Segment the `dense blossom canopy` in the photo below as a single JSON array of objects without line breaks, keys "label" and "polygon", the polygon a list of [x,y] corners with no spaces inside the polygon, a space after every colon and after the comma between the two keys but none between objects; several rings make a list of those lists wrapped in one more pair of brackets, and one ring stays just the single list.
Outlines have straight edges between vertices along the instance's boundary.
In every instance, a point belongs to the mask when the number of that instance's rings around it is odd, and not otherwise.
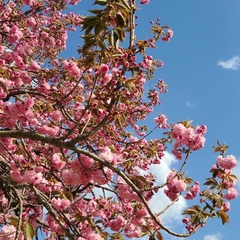
[{"label": "dense blossom canopy", "polygon": [[[67,10],[69,5],[77,5],[81,13],[81,0],[10,0],[0,3],[0,200],[0,239],[37,239],[38,234],[47,239],[75,239],[80,240],[99,239],[124,239],[149,235],[151,239],[162,239],[161,230],[180,237],[188,237],[207,222],[208,217],[219,216],[225,224],[228,220],[227,212],[230,208],[229,200],[236,198],[238,192],[235,188],[236,178],[231,172],[237,161],[233,155],[225,156],[226,146],[219,144],[214,150],[221,153],[211,171],[213,176],[205,183],[210,188],[200,192],[200,183],[186,176],[183,170],[192,152],[201,149],[204,145],[207,128],[203,125],[195,127],[188,121],[182,121],[175,124],[169,122],[165,114],[160,114],[151,121],[157,126],[150,130],[145,126],[140,125],[160,102],[159,95],[167,92],[167,86],[163,80],[159,79],[146,94],[145,83],[154,77],[154,72],[163,65],[163,61],[155,60],[148,52],[149,48],[155,49],[158,40],[169,41],[173,36],[173,31],[167,26],[162,26],[159,19],[151,26],[152,38],[139,41],[135,35],[135,14],[138,4],[148,4],[150,0],[95,0],[96,9],[91,9],[87,17]],[[184,210],[183,222],[186,226],[187,233],[176,233],[164,226],[161,221],[161,214],[177,201],[181,195],[188,201],[200,196],[202,207],[195,205]],[[142,170],[148,170],[152,164],[160,164],[168,145],[173,144],[172,153],[183,162],[179,170],[173,170],[161,185],[157,185],[155,176],[150,173],[144,175]],[[83,35],[75,57],[64,59],[60,53],[67,48],[68,32],[81,29]],[[152,212],[149,203],[155,193],[162,189],[172,203],[157,213]],[[157,139],[151,139],[151,131],[158,131],[163,135]]]}]

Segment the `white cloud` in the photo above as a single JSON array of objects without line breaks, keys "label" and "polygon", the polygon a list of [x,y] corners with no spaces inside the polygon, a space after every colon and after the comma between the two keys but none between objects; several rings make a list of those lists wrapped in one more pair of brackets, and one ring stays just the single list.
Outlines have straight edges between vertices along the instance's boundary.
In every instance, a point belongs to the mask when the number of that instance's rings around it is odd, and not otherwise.
[{"label": "white cloud", "polygon": [[[183,210],[187,207],[187,204],[185,199],[181,196],[179,200],[164,213],[160,216],[161,219],[163,224],[170,228],[175,227],[177,222],[181,223],[182,215]],[[165,182],[166,178],[170,172],[171,168],[174,163],[178,162],[173,155],[167,152],[165,152],[165,156],[161,159],[161,164],[157,165],[152,165],[149,170],[148,172],[149,172],[153,173],[156,177],[157,181],[156,183],[160,185],[161,184]],[[152,210],[156,213],[162,211],[167,205],[171,203],[171,202],[168,197],[164,194],[163,189],[159,189],[158,193],[156,193],[153,197],[150,202],[150,206]],[[144,171],[141,172],[144,173]]]},{"label": "white cloud", "polygon": [[222,68],[227,69],[236,70],[240,68],[240,58],[239,56],[235,56],[226,61],[220,61],[219,60],[218,65],[224,67]]},{"label": "white cloud", "polygon": [[187,101],[185,105],[187,107],[196,107],[198,105],[194,102]]},{"label": "white cloud", "polygon": [[216,233],[218,234],[206,235],[204,236],[203,240],[221,240],[222,238],[222,234],[220,233]]}]

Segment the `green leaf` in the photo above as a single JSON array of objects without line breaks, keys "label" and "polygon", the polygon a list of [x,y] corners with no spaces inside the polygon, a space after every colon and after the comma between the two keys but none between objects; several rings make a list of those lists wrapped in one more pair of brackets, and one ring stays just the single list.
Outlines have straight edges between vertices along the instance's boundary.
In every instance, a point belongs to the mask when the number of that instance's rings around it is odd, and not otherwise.
[{"label": "green leaf", "polygon": [[91,32],[94,27],[95,26],[88,26],[86,29],[85,33],[86,35],[91,33]]},{"label": "green leaf", "polygon": [[200,221],[200,219],[198,215],[194,215],[190,218],[190,222],[194,225],[199,223]]},{"label": "green leaf", "polygon": [[88,11],[94,14],[98,14],[104,11],[101,9],[92,9],[94,10],[90,10]]},{"label": "green leaf", "polygon": [[197,212],[197,210],[192,208],[189,208],[185,210],[184,209],[183,214],[184,214],[193,215],[191,214],[196,214]]},{"label": "green leaf", "polygon": [[124,238],[123,238],[121,233],[114,233],[116,234],[112,234],[110,237],[111,240],[124,240]]},{"label": "green leaf", "polygon": [[84,35],[83,35],[80,37],[84,39],[87,40],[95,38],[95,34],[86,34]]},{"label": "green leaf", "polygon": [[101,23],[98,23],[95,27],[95,29],[94,30],[96,35],[98,35],[103,29],[104,31],[104,28]]},{"label": "green leaf", "polygon": [[191,207],[190,207],[185,210],[184,210],[183,214],[186,214],[191,215],[196,214],[202,211],[202,208],[200,206],[196,205],[195,205]]},{"label": "green leaf", "polygon": [[171,27],[167,26],[163,26],[160,28],[165,28],[169,29]]},{"label": "green leaf", "polygon": [[125,9],[130,10],[131,8],[126,0],[121,0],[122,4],[124,5]]},{"label": "green leaf", "polygon": [[101,49],[105,49],[106,47],[105,43],[99,39],[98,42],[98,44]]},{"label": "green leaf", "polygon": [[217,139],[217,142],[218,146],[212,146],[214,149],[214,153],[217,152],[222,152],[220,153],[225,154],[227,150],[227,147],[228,149],[229,145],[220,144],[220,143]]},{"label": "green leaf", "polygon": [[85,43],[82,48],[82,52],[84,53],[85,52],[90,48],[96,43],[96,40],[94,39],[92,39],[86,42]]},{"label": "green leaf", "polygon": [[118,27],[116,30],[118,35],[121,42],[123,42],[125,38],[125,33],[124,29]]},{"label": "green leaf", "polygon": [[218,181],[217,183],[216,179],[210,178],[205,179],[208,180],[203,184],[206,185],[210,185],[217,186],[218,185]]},{"label": "green leaf", "polygon": [[155,240],[154,234],[153,236],[152,234],[149,238],[149,240]]},{"label": "green leaf", "polygon": [[87,16],[83,18],[83,22],[84,26],[83,30],[84,29],[88,27],[89,26],[96,26],[100,21],[100,19],[98,17],[94,16]]},{"label": "green leaf", "polygon": [[201,213],[205,216],[213,218],[213,217],[211,213],[206,211],[204,211]]},{"label": "green leaf", "polygon": [[24,234],[24,238],[27,239],[33,239],[35,235],[35,230],[32,224],[31,224],[27,222],[26,222],[24,226],[23,232]]},{"label": "green leaf", "polygon": [[218,214],[220,217],[222,221],[223,226],[225,223],[229,223],[229,217],[223,210],[219,210],[218,213]]},{"label": "green leaf", "polygon": [[161,234],[160,232],[157,232],[156,236],[158,240],[164,240],[164,239]]},{"label": "green leaf", "polygon": [[105,6],[108,2],[108,0],[96,0],[94,4],[94,5],[97,4],[103,6]]},{"label": "green leaf", "polygon": [[103,239],[106,240],[107,240],[107,238],[109,234],[106,232],[101,232],[101,237],[105,238]]},{"label": "green leaf", "polygon": [[122,28],[123,26],[124,28],[124,22],[125,24],[123,17],[119,14],[117,14],[116,17],[116,21],[118,26]]},{"label": "green leaf", "polygon": [[8,90],[6,85],[1,81],[0,82],[0,87],[1,87],[7,95],[8,91]]},{"label": "green leaf", "polygon": [[118,49],[119,43],[119,36],[118,35],[114,30],[113,34],[114,46],[117,50]]},{"label": "green leaf", "polygon": [[67,199],[71,201],[73,201],[74,197],[73,199],[73,194],[71,192],[67,191],[66,191],[62,193],[62,197],[63,199]]},{"label": "green leaf", "polygon": [[19,218],[17,216],[14,216],[10,217],[10,225],[12,225],[16,227],[18,224]]},{"label": "green leaf", "polygon": [[237,176],[236,176],[233,174],[229,175],[229,177],[233,179],[238,180]]}]

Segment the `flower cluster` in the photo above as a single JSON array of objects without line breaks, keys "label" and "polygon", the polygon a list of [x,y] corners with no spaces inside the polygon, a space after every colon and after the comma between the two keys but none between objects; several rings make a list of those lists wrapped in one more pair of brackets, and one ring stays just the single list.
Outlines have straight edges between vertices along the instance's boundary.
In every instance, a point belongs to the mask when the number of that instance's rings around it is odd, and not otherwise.
[{"label": "flower cluster", "polygon": [[188,121],[184,123],[179,123],[174,125],[171,133],[171,137],[177,141],[174,145],[173,153],[176,157],[178,160],[182,159],[182,152],[183,154],[182,148],[184,144],[187,147],[191,150],[198,150],[202,148],[204,146],[205,140],[204,134],[206,133],[207,129],[205,125],[199,126],[198,125],[194,131],[194,128],[190,125],[188,125],[190,121]]},{"label": "flower cluster", "polygon": [[171,201],[173,201],[177,199],[180,193],[186,190],[186,186],[187,186],[184,180],[184,178],[181,178],[175,171],[171,171],[167,178],[167,188],[164,189],[164,193],[168,196]]},{"label": "flower cluster", "polygon": [[[217,192],[200,191],[200,184],[186,177],[181,168],[170,173],[166,180],[159,184],[151,169],[154,164],[160,165],[169,145],[174,142],[173,153],[180,160],[185,153],[185,163],[191,152],[204,147],[206,126],[193,127],[188,121],[172,124],[163,113],[154,118],[155,126],[151,129],[144,125],[144,121],[153,111],[155,106],[161,103],[161,94],[168,92],[166,83],[161,79],[146,93],[146,81],[153,78],[156,70],[164,65],[162,61],[154,59],[153,55],[148,54],[149,48],[154,51],[158,40],[169,41],[174,33],[168,26],[161,26],[159,17],[152,29],[152,36],[146,40],[136,40],[133,31],[137,26],[134,21],[135,12],[139,10],[136,4],[148,4],[150,0],[130,1],[120,0],[116,1],[96,0],[95,4],[100,5],[100,9],[91,10],[91,15],[85,16],[67,11],[68,4],[75,5],[81,1],[75,0],[51,1],[47,0],[10,0],[0,2],[0,176],[0,239],[34,239],[40,232],[44,233],[45,239],[67,239],[71,240],[140,238],[147,233],[152,238],[162,239],[160,231],[166,229],[160,219],[162,212],[155,214],[149,207],[149,202],[160,188],[165,188],[164,192],[174,204],[182,194],[188,201],[201,194],[202,203],[215,203],[212,207],[219,216],[230,209],[230,200],[236,198],[237,192],[235,188],[236,180],[231,171],[236,164],[236,159],[231,155],[218,157],[216,165],[212,168],[213,178],[206,183]],[[79,56],[63,58],[62,51],[68,50],[67,41],[70,32],[83,32],[77,51]],[[203,220],[199,219],[192,223],[190,217],[187,225],[190,232]],[[164,135],[152,140],[149,135],[154,131],[164,131]],[[189,210],[187,214],[198,212],[198,208]],[[128,37],[129,48],[124,42]]]}]

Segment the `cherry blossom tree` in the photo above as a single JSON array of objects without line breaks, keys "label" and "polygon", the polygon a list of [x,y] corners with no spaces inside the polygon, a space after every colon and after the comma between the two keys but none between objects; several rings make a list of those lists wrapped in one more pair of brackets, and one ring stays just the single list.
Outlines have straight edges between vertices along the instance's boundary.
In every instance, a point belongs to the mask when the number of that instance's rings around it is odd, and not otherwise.
[{"label": "cherry blossom tree", "polygon": [[[141,41],[135,35],[136,13],[142,3],[142,12],[150,0],[95,0],[94,5],[87,16],[68,11],[68,5],[78,5],[77,11],[81,11],[81,0],[5,0],[0,5],[0,204],[0,239],[75,239],[79,240],[139,238],[148,234],[150,239],[163,239],[162,231],[178,237],[188,237],[204,226],[208,218],[220,217],[223,224],[229,221],[226,213],[230,208],[229,200],[235,199],[238,193],[235,188],[236,178],[231,172],[237,163],[234,156],[225,154],[228,146],[219,143],[214,149],[219,155],[207,178],[205,190],[200,190],[201,184],[185,174],[186,164],[192,152],[204,147],[206,126],[195,126],[189,121],[170,122],[163,113],[152,119],[153,129],[149,129],[143,124],[156,105],[162,104],[158,96],[167,92],[167,86],[163,80],[155,81],[153,73],[164,64],[147,53],[150,48],[154,50],[158,41],[170,41],[174,32],[167,26],[162,26],[159,19],[151,24],[152,37]],[[200,203],[187,208],[183,213],[183,221],[187,232],[177,233],[163,225],[160,216],[178,201],[180,197],[190,200],[198,198]],[[172,152],[181,164],[179,168],[172,171],[161,185],[156,184],[156,178],[152,173],[142,174],[153,165],[161,165],[161,161],[167,150]],[[81,29],[81,38],[77,52],[72,58],[64,59],[60,53],[67,49],[68,32]],[[172,203],[157,212],[152,211],[149,203],[154,195],[162,189]],[[159,131],[159,139],[150,139],[153,131]],[[144,88],[147,81],[153,82],[148,93]]]}]

